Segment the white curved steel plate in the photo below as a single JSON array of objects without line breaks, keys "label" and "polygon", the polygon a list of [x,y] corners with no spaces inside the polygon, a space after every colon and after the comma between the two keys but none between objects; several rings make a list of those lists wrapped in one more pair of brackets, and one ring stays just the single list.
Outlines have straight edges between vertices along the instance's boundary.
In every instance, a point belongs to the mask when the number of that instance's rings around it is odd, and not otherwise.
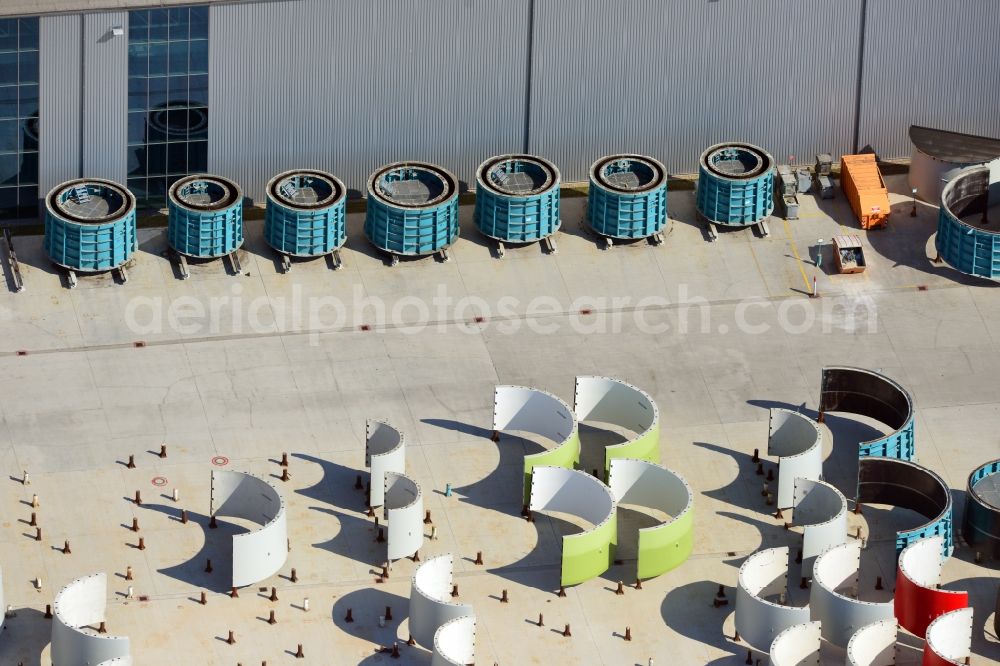
[{"label": "white curved steel plate", "polygon": [[779,456],[778,479],[778,486],[776,499],[777,507],[782,509],[792,507],[795,480],[799,478],[818,480],[822,478],[822,432],[816,422],[800,413],[782,408],[771,408],[769,414],[768,456]]},{"label": "white curved steel plate", "polygon": [[427,559],[416,568],[411,580],[411,590],[409,606],[409,633],[418,644],[429,648],[433,646],[435,635],[439,627],[455,618],[473,614],[473,607],[469,604],[449,601],[453,580],[453,555],[449,553]]},{"label": "white curved steel plate", "polygon": [[787,593],[787,578],[789,563],[789,547],[759,550],[746,559],[739,569],[735,615],[735,626],[742,639],[759,651],[769,650],[776,637],[791,626],[808,622],[810,618],[808,607],[789,607],[763,598]]},{"label": "white curved steel plate", "polygon": [[531,501],[529,508],[533,511],[554,511],[568,513],[579,516],[596,525],[603,523],[615,513],[616,503],[610,489],[598,479],[584,472],[557,467],[544,466],[535,468],[531,491]]},{"label": "white curved steel plate", "polygon": [[370,470],[370,506],[375,507],[383,506],[384,501],[384,480],[386,472],[405,473],[405,439],[403,433],[385,421],[375,420],[368,420],[366,424],[366,439],[365,464]]},{"label": "white curved steel plate", "polygon": [[520,386],[499,385],[495,387],[493,429],[498,431],[507,430],[528,432],[539,435],[558,443],[562,443],[576,431],[576,420],[572,411],[566,403],[552,394],[538,389]]},{"label": "white curved steel plate", "polygon": [[476,620],[474,615],[467,615],[450,620],[439,628],[434,638],[434,647],[431,666],[465,666],[474,662],[475,654]]},{"label": "white curved steel plate", "polygon": [[965,658],[971,655],[972,632],[973,622],[973,608],[957,609],[939,616],[927,627],[925,652],[929,651],[939,660],[943,660],[947,663],[962,664]]},{"label": "white curved steel plate", "polygon": [[76,579],[62,588],[56,596],[53,605],[53,620],[51,628],[51,657],[53,666],[88,666],[115,659],[125,666],[132,666],[129,637],[103,635],[80,629],[86,626],[97,625],[106,619],[107,588],[107,574],[100,573]]},{"label": "white curved steel plate", "polygon": [[813,582],[810,592],[810,603],[811,619],[821,621],[823,638],[837,646],[846,648],[851,638],[858,629],[874,622],[894,617],[893,601],[879,603],[856,600],[836,590],[848,586],[857,591],[861,547],[858,542],[852,541],[828,549],[816,558],[813,568]]},{"label": "white curved steel plate", "polygon": [[211,470],[211,515],[237,517],[260,524],[261,528],[249,532],[237,534],[232,537],[232,587],[242,587],[256,583],[269,577],[278,572],[286,562],[288,550],[287,515],[283,498],[274,486],[259,477],[242,472],[227,470]]},{"label": "white curved steel plate", "polygon": [[898,626],[894,618],[874,622],[862,627],[853,634],[847,646],[847,666],[893,666],[895,663]]},{"label": "white curved steel plate", "polygon": [[771,666],[803,666],[820,663],[821,632],[820,623],[816,621],[793,625],[784,630],[776,636],[770,647],[769,658]]},{"label": "white curved steel plate", "polygon": [[803,527],[802,552],[802,572],[804,576],[811,577],[815,559],[820,554],[829,548],[843,543],[847,540],[848,520],[848,507],[846,498],[834,486],[822,481],[803,479],[796,479],[793,500],[794,508],[792,524]]},{"label": "white curved steel plate", "polygon": [[384,507],[387,524],[387,558],[391,561],[412,555],[422,547],[424,539],[423,517],[424,513],[422,492],[419,485],[404,474],[389,471],[385,476],[385,500]]}]

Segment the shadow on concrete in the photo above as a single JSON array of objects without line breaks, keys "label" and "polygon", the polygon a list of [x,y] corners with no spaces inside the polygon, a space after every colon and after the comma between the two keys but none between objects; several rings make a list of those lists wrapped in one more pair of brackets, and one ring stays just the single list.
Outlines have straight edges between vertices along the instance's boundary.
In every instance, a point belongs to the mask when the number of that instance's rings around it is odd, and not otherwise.
[{"label": "shadow on concrete", "polygon": [[669,591],[662,602],[660,612],[666,626],[685,637],[731,654],[732,656],[713,661],[712,664],[730,664],[741,663],[733,660],[737,655],[745,656],[745,648],[732,642],[730,638],[724,635],[724,626],[726,619],[734,610],[735,596],[730,593],[730,604],[719,608],[713,608],[712,601],[721,582],[732,592],[732,581],[715,581],[701,580],[677,587]]},{"label": "shadow on concrete", "polygon": [[301,453],[292,453],[291,457],[319,465],[323,472],[322,478],[315,484],[309,487],[295,490],[296,493],[313,500],[323,502],[347,511],[363,511],[367,508],[365,492],[355,488],[357,477],[360,476],[363,484],[370,481],[370,473],[366,470],[356,470],[312,455]]},{"label": "shadow on concrete", "polygon": [[43,610],[24,607],[15,610],[16,616],[5,619],[3,629],[3,636],[0,640],[0,664],[13,666],[21,664],[25,666],[41,666],[43,652],[50,642],[51,630],[53,620],[45,618]]},{"label": "shadow on concrete", "polygon": [[[387,557],[387,544],[376,542],[378,528],[375,527],[374,519],[367,519],[319,506],[309,506],[310,511],[331,516],[339,522],[339,529],[336,535],[328,541],[310,544],[314,547],[375,567],[380,567]],[[381,528],[385,528],[382,510],[377,508],[376,514],[379,518]]]},{"label": "shadow on concrete", "polygon": [[[394,641],[399,641],[401,652],[416,650],[405,645],[408,635],[400,635],[400,626],[408,616],[408,598],[388,592],[381,587],[373,586],[350,592],[337,599],[332,606],[331,615],[334,624],[342,631],[354,637],[371,642],[375,646],[391,647]],[[391,607],[392,619],[386,620],[384,628],[379,626],[379,617],[385,615],[386,607]],[[347,623],[346,618],[348,610],[352,612],[353,622]],[[372,657],[384,657],[389,660],[389,655],[376,654]],[[364,661],[360,663],[381,663]]]},{"label": "shadow on concrete", "polygon": [[[730,483],[725,486],[711,490],[702,491],[703,495],[747,510],[764,512],[771,509],[765,504],[765,499],[761,494],[766,477],[756,474],[757,465],[752,462],[752,455],[715,444],[705,442],[695,441],[692,445],[731,457],[737,463],[738,469],[737,475]],[[765,471],[770,470],[776,474],[776,465],[763,459]],[[769,482],[769,487],[776,489],[776,475],[775,481]]]},{"label": "shadow on concrete", "polygon": [[605,475],[605,449],[610,446],[626,442],[629,438],[608,427],[580,422],[579,427],[579,432],[581,444],[581,451],[579,468],[588,472],[598,471],[597,477],[603,480]]},{"label": "shadow on concrete", "polygon": [[497,467],[489,474],[473,483],[462,486],[453,487],[453,491],[462,502],[466,502],[475,506],[496,511],[519,518],[523,500],[523,464],[524,456],[546,450],[544,446],[535,441],[508,434],[501,434],[500,441],[494,443],[490,438],[493,431],[475,425],[446,419],[422,419],[423,423],[465,434],[482,439],[483,446],[493,447],[498,458]]},{"label": "shadow on concrete", "polygon": [[488,569],[489,573],[524,586],[542,590],[558,591],[561,582],[562,536],[580,532],[584,530],[576,524],[555,516],[534,512],[532,524],[522,519],[523,529],[533,526],[537,534],[535,547],[519,560],[500,567]]},{"label": "shadow on concrete", "polygon": [[[177,519],[176,529],[202,530],[204,537],[202,548],[189,559],[179,564],[158,570],[159,573],[191,585],[196,588],[219,593],[230,591],[232,584],[232,535],[247,532],[247,529],[219,518],[216,529],[209,529],[209,515],[188,511],[189,524],[185,525],[179,523],[180,507],[168,505],[143,503],[139,508],[159,512]],[[208,559],[212,559],[212,573],[205,571]]]},{"label": "shadow on concrete", "polygon": [[358,666],[368,666],[376,664],[403,664],[426,665],[432,663],[432,653],[418,646],[407,646],[404,641],[399,641],[400,659],[391,658],[391,646],[385,646],[376,649],[374,653],[358,662]]}]

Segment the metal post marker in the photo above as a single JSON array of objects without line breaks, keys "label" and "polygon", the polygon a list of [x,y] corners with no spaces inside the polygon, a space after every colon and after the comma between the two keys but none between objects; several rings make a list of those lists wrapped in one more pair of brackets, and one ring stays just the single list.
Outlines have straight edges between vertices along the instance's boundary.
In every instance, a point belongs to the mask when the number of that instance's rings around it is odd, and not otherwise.
[{"label": "metal post marker", "polygon": [[817,257],[815,265],[818,269],[822,266],[822,247],[825,239],[819,238],[817,241]]},{"label": "metal post marker", "polygon": [[911,217],[916,217],[917,213],[916,200],[917,188],[912,188],[911,192],[912,198],[912,206],[910,214]]}]

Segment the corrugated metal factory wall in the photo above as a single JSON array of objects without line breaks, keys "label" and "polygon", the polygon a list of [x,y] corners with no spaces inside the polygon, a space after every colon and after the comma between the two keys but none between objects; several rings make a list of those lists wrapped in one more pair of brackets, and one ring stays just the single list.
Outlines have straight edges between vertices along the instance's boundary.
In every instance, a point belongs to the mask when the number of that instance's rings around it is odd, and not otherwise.
[{"label": "corrugated metal factory wall", "polygon": [[429,160],[452,170],[463,180],[471,179],[480,160],[494,154],[519,150],[523,144],[527,68],[528,0],[497,2],[458,0],[339,2],[304,0],[293,3],[282,2],[212,6],[210,20],[209,170],[242,182],[247,194],[260,202],[266,180],[282,170],[299,167],[323,168],[334,173],[350,187],[364,191],[368,175],[381,164],[402,160]]},{"label": "corrugated metal factory wall", "polygon": [[[928,0],[756,0],[752,2],[689,0],[574,1],[512,0],[501,3],[449,0],[343,2],[296,0],[211,5],[209,169],[241,182],[249,196],[261,202],[265,182],[278,171],[299,167],[323,168],[337,174],[354,190],[363,191],[370,171],[393,160],[416,159],[438,162],[472,185],[476,166],[484,157],[528,149],[556,162],[566,181],[585,180],[591,161],[610,152],[636,151],[658,156],[673,173],[694,173],[701,150],[716,141],[737,140],[755,142],[784,163],[791,154],[808,163],[816,152],[844,153],[870,142],[883,157],[908,156],[907,126],[914,123],[1000,137],[1000,59],[994,57],[1000,18],[992,0],[963,0],[951,4]],[[128,27],[126,11],[42,17],[42,35],[42,188],[76,174],[126,181],[127,38],[111,38],[112,26]],[[863,15],[866,35],[861,80],[858,65]]]},{"label": "corrugated metal factory wall", "polygon": [[995,0],[958,0],[951,2],[936,0],[868,0],[862,101],[859,122],[859,145],[871,144],[882,157],[908,157],[912,151],[906,130],[914,124],[1000,138],[1000,8]]},{"label": "corrugated metal factory wall", "polygon": [[40,79],[39,132],[39,196],[44,197],[50,189],[67,180],[81,176],[81,61],[82,17],[78,14],[41,17],[39,24],[40,46],[39,75]]},{"label": "corrugated metal factory wall", "polygon": [[113,36],[112,29],[119,26],[128,34],[128,12],[103,12],[84,14],[82,95],[83,103],[82,126],[82,161],[83,175],[87,177],[106,178],[125,184],[127,164],[125,147],[127,143],[128,43],[126,38]]},{"label": "corrugated metal factory wall", "polygon": [[700,152],[713,143],[735,140],[752,142],[771,152],[780,163],[795,155],[799,162],[811,162],[817,152],[849,152],[853,131],[861,0],[797,0],[758,0],[747,2],[693,0],[608,2],[604,0],[575,0],[572,12],[558,2],[535,2],[530,137],[531,149],[557,162],[567,180],[585,180],[592,161],[611,152],[639,151],[660,158],[672,173],[695,173]]}]

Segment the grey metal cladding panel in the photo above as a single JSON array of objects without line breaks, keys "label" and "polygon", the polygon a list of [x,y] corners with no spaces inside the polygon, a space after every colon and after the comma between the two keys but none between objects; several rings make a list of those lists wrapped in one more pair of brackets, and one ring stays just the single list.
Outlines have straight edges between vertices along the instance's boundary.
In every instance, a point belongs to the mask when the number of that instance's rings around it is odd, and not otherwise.
[{"label": "grey metal cladding panel", "polygon": [[965,0],[950,2],[935,0],[869,0],[865,46],[866,50],[859,136],[860,145],[870,144],[884,157],[908,157],[912,150],[907,131],[911,124],[987,136],[1000,136],[1000,65],[997,36],[1000,31],[1000,11],[995,0]]},{"label": "grey metal cladding panel", "polygon": [[70,14],[40,17],[40,63],[39,162],[40,166],[39,181],[40,196],[44,196],[50,189],[67,180],[80,176],[80,86],[82,22],[82,16]]},{"label": "grey metal cladding panel", "polygon": [[125,36],[112,36],[112,28],[119,26],[128,34],[128,13],[123,11],[88,14],[83,15],[84,29],[83,130],[82,136],[83,176],[110,179],[123,184],[126,180],[128,40]]},{"label": "grey metal cladding panel", "polygon": [[861,0],[797,0],[714,1],[696,0],[609,2],[605,0],[575,0],[570,12],[562,2],[536,2],[532,89],[531,150],[556,162],[567,181],[586,180],[588,167],[597,158],[608,153],[638,151],[661,159],[672,173],[695,173],[700,152],[713,143],[729,140],[749,141],[767,149],[782,163],[791,153],[801,162],[811,162],[818,151],[839,154],[852,142]]},{"label": "grey metal cladding panel", "polygon": [[521,151],[523,139],[528,1],[482,2],[452,0],[340,2],[305,0],[294,3],[270,3],[212,6],[210,16],[210,81],[209,170],[239,181],[250,197],[260,201],[268,178],[287,168],[314,167],[332,171],[352,189],[364,191],[367,178],[378,166],[398,160],[419,159],[441,164],[472,184],[477,164],[490,155]]}]

